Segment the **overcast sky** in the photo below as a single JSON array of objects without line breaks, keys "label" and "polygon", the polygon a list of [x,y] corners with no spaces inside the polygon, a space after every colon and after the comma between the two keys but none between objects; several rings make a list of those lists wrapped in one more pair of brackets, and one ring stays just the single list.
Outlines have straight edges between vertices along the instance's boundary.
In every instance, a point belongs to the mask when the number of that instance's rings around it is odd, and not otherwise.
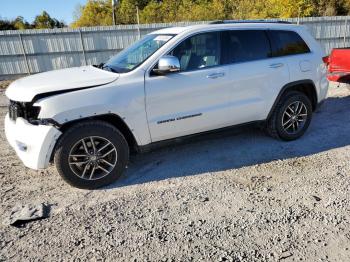
[{"label": "overcast sky", "polygon": [[65,21],[68,24],[72,22],[74,9],[77,4],[83,4],[88,0],[0,0],[0,17],[10,19],[16,18],[18,16],[23,16],[25,20],[29,22],[33,21],[36,15],[40,14],[44,10],[48,12],[50,16],[56,18],[56,19]]}]

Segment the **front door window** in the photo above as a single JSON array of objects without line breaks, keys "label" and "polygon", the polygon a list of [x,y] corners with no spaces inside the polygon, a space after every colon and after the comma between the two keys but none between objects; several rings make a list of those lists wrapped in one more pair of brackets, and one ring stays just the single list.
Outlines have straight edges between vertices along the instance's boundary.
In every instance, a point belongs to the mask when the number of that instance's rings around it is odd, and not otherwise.
[{"label": "front door window", "polygon": [[210,33],[204,33],[193,36],[185,40],[181,43],[173,50],[169,54],[175,56],[180,60],[181,71],[191,71],[210,67],[219,65],[220,57],[219,32],[212,32]]}]

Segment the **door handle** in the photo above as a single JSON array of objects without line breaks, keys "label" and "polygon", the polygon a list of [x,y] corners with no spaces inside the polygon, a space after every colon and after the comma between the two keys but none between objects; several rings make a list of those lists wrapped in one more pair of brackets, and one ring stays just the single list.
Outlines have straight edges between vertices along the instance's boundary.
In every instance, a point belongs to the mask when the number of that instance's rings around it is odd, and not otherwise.
[{"label": "door handle", "polygon": [[269,67],[272,68],[276,69],[277,68],[283,67],[285,65],[282,63],[273,63],[275,64],[270,64]]},{"label": "door handle", "polygon": [[207,78],[212,79],[216,79],[220,77],[224,77],[225,75],[226,74],[222,72],[220,73],[214,73],[207,76]]}]

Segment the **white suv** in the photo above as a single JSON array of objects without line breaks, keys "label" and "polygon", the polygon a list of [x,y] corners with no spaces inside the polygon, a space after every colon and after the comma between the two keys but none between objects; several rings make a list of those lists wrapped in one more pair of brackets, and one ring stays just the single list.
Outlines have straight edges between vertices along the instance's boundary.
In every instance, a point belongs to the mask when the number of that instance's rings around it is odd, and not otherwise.
[{"label": "white suv", "polygon": [[70,184],[77,187],[92,189],[107,185],[118,179],[127,166],[130,151],[143,151],[163,142],[205,132],[247,123],[261,123],[271,136],[284,140],[294,140],[303,135],[309,126],[313,112],[326,96],[328,88],[325,65],[322,60],[325,53],[304,27],[282,23],[244,23],[222,22],[213,24],[164,29],[149,34],[105,63],[98,66],[87,66],[47,72],[23,78],[12,83],[5,93],[10,100],[9,113],[6,117],[5,128],[7,139],[26,166],[35,169],[47,168],[50,162],[54,162],[60,175]]}]

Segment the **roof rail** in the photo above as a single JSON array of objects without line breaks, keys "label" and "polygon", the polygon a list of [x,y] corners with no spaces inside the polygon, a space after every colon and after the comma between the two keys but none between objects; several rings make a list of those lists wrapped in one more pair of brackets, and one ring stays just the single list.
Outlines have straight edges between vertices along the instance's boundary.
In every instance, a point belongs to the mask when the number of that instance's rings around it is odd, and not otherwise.
[{"label": "roof rail", "polygon": [[288,24],[292,24],[291,22],[287,21],[275,20],[271,21],[267,20],[216,20],[218,21],[213,21],[208,24],[223,24],[240,23],[273,23]]}]

